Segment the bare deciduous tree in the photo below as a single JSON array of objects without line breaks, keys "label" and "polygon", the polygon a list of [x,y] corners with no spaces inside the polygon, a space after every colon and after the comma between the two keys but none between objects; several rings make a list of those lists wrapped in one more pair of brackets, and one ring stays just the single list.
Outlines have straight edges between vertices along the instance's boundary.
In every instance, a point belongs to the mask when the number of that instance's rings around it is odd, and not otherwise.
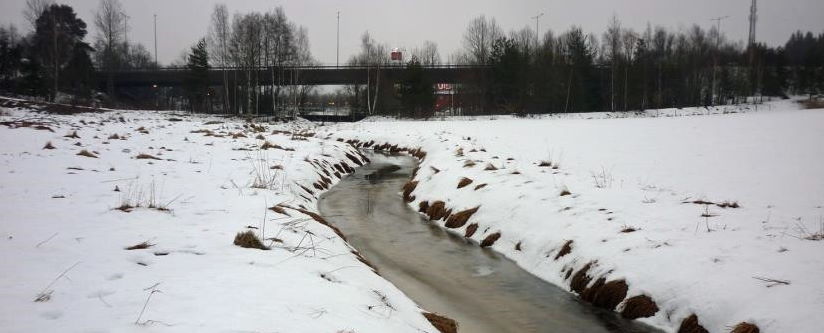
[{"label": "bare deciduous tree", "polygon": [[493,44],[495,40],[503,36],[502,30],[497,24],[494,18],[488,19],[484,16],[479,16],[470,22],[463,36],[463,43],[472,63],[477,64],[488,64]]},{"label": "bare deciduous tree", "polygon": [[[115,47],[120,43],[123,36],[123,8],[121,3],[117,0],[101,0],[95,14],[94,21],[98,32],[96,45],[103,47],[103,62],[101,67],[108,72],[114,70],[116,64],[115,53]],[[107,84],[109,96],[112,97],[114,92],[112,75],[110,73]]]},{"label": "bare deciduous tree", "polygon": [[25,19],[31,26],[33,30],[36,29],[36,21],[48,7],[55,3],[54,0],[26,0],[26,5],[23,11],[23,15]]}]

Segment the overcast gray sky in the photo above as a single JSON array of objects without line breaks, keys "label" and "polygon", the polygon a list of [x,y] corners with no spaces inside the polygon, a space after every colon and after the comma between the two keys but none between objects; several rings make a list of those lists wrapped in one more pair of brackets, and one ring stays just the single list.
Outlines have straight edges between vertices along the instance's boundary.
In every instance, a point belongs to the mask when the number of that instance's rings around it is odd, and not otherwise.
[{"label": "overcast gray sky", "polygon": [[[151,51],[153,47],[152,23],[154,14],[158,15],[158,46],[160,63],[169,63],[206,33],[214,3],[226,3],[231,13],[269,10],[276,6],[283,6],[291,20],[308,28],[314,56],[324,64],[335,64],[336,11],[341,11],[340,29],[341,63],[357,50],[360,35],[367,30],[378,40],[394,47],[411,49],[426,40],[436,41],[444,60],[461,46],[461,37],[468,21],[479,15],[493,16],[506,31],[527,26],[534,29],[536,21],[529,18],[540,12],[546,13],[540,20],[540,30],[564,31],[572,25],[580,25],[587,31],[600,35],[612,15],[616,14],[626,27],[643,30],[647,22],[676,29],[687,27],[692,24],[711,27],[711,17],[730,16],[722,22],[722,30],[733,40],[747,40],[748,14],[751,0],[515,0],[510,1],[490,0],[331,0],[327,1],[315,0],[270,1],[262,0],[121,0],[130,18],[130,40],[142,43]],[[759,5],[758,40],[773,45],[783,44],[794,30],[824,32],[824,0],[760,0]],[[21,15],[26,0],[0,0],[0,24],[13,24],[28,29]],[[99,0],[57,0],[71,6],[89,26],[90,40],[96,34],[91,20]]]}]

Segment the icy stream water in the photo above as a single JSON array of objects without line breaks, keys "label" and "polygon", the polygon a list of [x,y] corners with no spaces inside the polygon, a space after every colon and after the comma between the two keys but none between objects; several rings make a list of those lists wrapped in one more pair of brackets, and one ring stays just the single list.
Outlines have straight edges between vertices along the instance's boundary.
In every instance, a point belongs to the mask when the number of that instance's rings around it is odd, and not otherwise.
[{"label": "icy stream water", "polygon": [[377,267],[382,276],[393,283],[426,310],[445,315],[458,321],[461,332],[655,332],[647,326],[622,319],[615,313],[595,308],[580,301],[573,295],[530,274],[502,255],[479,246],[429,223],[403,201],[399,194],[402,186],[411,176],[416,160],[406,156],[390,156],[368,153],[372,163],[360,169],[324,194],[319,204],[321,214],[341,229],[352,245]]}]

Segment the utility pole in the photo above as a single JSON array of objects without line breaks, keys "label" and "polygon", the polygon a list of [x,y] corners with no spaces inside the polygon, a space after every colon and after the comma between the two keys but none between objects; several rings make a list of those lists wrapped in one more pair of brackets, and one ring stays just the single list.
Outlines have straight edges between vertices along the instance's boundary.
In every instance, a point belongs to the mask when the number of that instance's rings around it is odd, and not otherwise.
[{"label": "utility pole", "polygon": [[721,28],[721,21],[725,19],[729,18],[729,16],[723,16],[721,17],[712,18],[711,21],[716,21],[716,32],[717,36],[716,41],[715,55],[714,59],[713,76],[711,94],[711,103],[714,107],[716,96],[717,79],[718,63],[718,56],[720,44]]},{"label": "utility pole", "polygon": [[749,30],[748,47],[752,47],[756,41],[756,33],[757,11],[757,0],[752,0],[750,11],[749,20]]},{"label": "utility pole", "polygon": [[540,44],[539,40],[540,36],[539,24],[539,20],[544,14],[542,11],[541,13],[531,18],[536,20],[536,51]]},{"label": "utility pole", "polygon": [[339,40],[340,20],[340,11],[337,11],[337,34],[336,41],[337,39],[336,54],[336,67],[339,67]]},{"label": "utility pole", "polygon": [[126,45],[128,45],[128,21],[130,17],[124,12],[121,13],[125,20],[124,21],[124,32]]},{"label": "utility pole", "polygon": [[158,66],[159,66],[158,62],[157,45],[157,31],[156,27],[157,19],[157,14],[154,14],[154,41],[155,65]]}]

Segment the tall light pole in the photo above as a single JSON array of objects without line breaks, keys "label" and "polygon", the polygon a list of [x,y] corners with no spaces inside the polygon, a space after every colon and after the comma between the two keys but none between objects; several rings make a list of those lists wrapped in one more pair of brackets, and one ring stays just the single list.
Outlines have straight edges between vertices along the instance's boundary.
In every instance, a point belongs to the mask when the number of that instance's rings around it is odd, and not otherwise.
[{"label": "tall light pole", "polygon": [[336,50],[336,67],[339,67],[339,39],[340,19],[340,11],[337,11],[337,34],[336,41],[337,39]]},{"label": "tall light pole", "polygon": [[540,36],[539,27],[539,20],[544,14],[542,11],[541,13],[531,18],[536,20],[536,50],[540,44],[539,41]]},{"label": "tall light pole", "polygon": [[157,32],[156,28],[157,18],[157,14],[154,14],[154,41],[155,65],[158,66],[159,66],[158,62],[157,45]]},{"label": "tall light pole", "polygon": [[128,45],[128,21],[130,17],[124,12],[121,13],[125,20],[124,21],[124,32],[126,45]]},{"label": "tall light pole", "polygon": [[714,107],[715,103],[717,82],[718,58],[718,53],[720,45],[720,41],[721,31],[720,29],[722,20],[729,18],[729,16],[724,16],[720,17],[712,18],[711,21],[716,21],[716,35],[717,33],[716,43],[713,72],[713,76],[711,94],[712,94],[711,99],[711,103]]}]

